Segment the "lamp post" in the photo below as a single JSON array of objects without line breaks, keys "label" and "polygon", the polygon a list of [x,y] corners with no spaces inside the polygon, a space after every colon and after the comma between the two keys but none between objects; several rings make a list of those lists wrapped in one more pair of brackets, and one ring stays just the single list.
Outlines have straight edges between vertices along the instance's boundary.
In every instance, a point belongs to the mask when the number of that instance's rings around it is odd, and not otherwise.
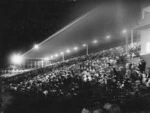
[{"label": "lamp post", "polygon": [[[36,43],[33,47],[34,50],[37,51],[39,50],[39,45],[37,44]],[[38,68],[39,66],[38,67],[38,62],[36,61],[34,61],[34,66],[33,64],[34,68]],[[43,63],[43,61],[41,62]],[[41,65],[43,66],[43,64]]]},{"label": "lamp post", "polygon": [[125,36],[126,48],[126,53],[128,53],[128,41],[127,30],[125,28],[122,32]]},{"label": "lamp post", "polygon": [[133,34],[133,29],[131,27],[131,43],[133,48],[133,41],[134,43]]},{"label": "lamp post", "polygon": [[44,61],[42,57],[41,61],[42,65],[42,69],[44,66]]},{"label": "lamp post", "polygon": [[64,63],[64,53],[63,52],[59,53],[62,55],[62,60]]},{"label": "lamp post", "polygon": [[49,63],[49,57],[45,57],[44,59],[46,67]]},{"label": "lamp post", "polygon": [[83,47],[86,47],[86,54],[87,56],[89,52],[88,48],[88,44],[83,44]]},{"label": "lamp post", "polygon": [[86,55],[88,55],[89,51],[88,53],[89,48],[88,50],[88,43],[86,46]]}]

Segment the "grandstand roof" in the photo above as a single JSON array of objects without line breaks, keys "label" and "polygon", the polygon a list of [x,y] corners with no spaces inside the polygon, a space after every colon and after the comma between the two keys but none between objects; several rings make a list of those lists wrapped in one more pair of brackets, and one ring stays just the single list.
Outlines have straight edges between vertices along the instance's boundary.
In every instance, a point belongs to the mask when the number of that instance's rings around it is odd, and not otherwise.
[{"label": "grandstand roof", "polygon": [[[121,4],[117,2],[118,3],[110,4],[104,4],[96,8],[82,16],[75,20],[71,23],[67,25],[63,28],[49,37],[39,44],[39,50],[34,50],[33,48],[25,53],[24,52],[24,57],[28,59],[37,59],[42,58],[53,55],[54,54],[62,52],[60,51],[64,51],[68,48],[72,48],[75,46],[80,46],[84,43],[87,43],[91,41],[96,38],[97,39],[101,40],[101,42],[103,42],[100,47],[104,47],[102,45],[106,45],[104,36],[105,37],[107,34],[111,34],[114,35],[113,39],[117,40],[121,40],[120,39],[118,31],[126,27],[129,27],[126,25],[130,25],[133,21],[135,21],[136,16],[135,18],[129,18],[133,15],[129,15],[128,11],[130,8],[127,9],[127,8]],[[113,40],[112,42],[118,42]],[[111,43],[107,43],[108,45]],[[127,17],[128,15],[128,18],[125,17]]]}]

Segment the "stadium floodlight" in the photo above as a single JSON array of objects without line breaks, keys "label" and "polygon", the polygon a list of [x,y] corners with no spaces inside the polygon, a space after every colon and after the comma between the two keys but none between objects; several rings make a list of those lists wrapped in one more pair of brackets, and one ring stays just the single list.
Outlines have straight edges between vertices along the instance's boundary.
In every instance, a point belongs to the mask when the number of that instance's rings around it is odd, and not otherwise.
[{"label": "stadium floodlight", "polygon": [[55,57],[51,56],[50,55],[50,59],[53,59]]},{"label": "stadium floodlight", "polygon": [[58,57],[58,54],[55,54],[55,57]]},{"label": "stadium floodlight", "polygon": [[64,53],[62,52],[59,54],[64,55]]},{"label": "stadium floodlight", "polygon": [[49,60],[49,57],[45,57],[44,60],[47,61]]},{"label": "stadium floodlight", "polygon": [[65,58],[64,52],[59,53],[62,55],[62,60],[64,63],[64,56]]},{"label": "stadium floodlight", "polygon": [[84,44],[81,46],[85,47],[88,45]]},{"label": "stadium floodlight", "polygon": [[23,61],[23,57],[19,54],[15,54],[11,56],[11,62],[16,65],[20,65]]},{"label": "stadium floodlight", "polygon": [[93,43],[96,44],[98,42],[95,38],[95,40],[93,40]]},{"label": "stadium floodlight", "polygon": [[39,45],[35,44],[34,47],[34,49],[38,50],[39,49]]},{"label": "stadium floodlight", "polygon": [[110,39],[111,37],[112,36],[108,35],[107,34],[106,39]]},{"label": "stadium floodlight", "polygon": [[70,50],[68,49],[65,51],[68,53],[70,53]]},{"label": "stadium floodlight", "polygon": [[78,47],[74,47],[74,50],[78,50]]},{"label": "stadium floodlight", "polygon": [[126,34],[127,32],[127,30],[125,29],[121,31],[123,32],[121,33]]}]

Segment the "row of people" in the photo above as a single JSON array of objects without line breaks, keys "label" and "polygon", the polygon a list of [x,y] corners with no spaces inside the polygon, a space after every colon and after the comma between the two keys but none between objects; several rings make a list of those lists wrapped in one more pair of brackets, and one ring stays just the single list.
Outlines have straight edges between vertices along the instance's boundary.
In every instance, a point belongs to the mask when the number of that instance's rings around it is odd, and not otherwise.
[{"label": "row of people", "polygon": [[21,74],[17,76],[9,78],[4,80],[6,82],[5,83],[9,84],[9,87],[17,91],[22,91],[36,93],[42,93],[46,95],[51,94],[57,95],[60,96],[66,96],[77,95],[84,87],[88,87],[88,89],[90,89],[89,87],[94,87],[95,89],[101,87],[101,89],[104,89],[104,92],[111,91],[121,90],[126,89],[132,89],[139,88],[139,86],[145,86],[149,87],[150,85],[150,73],[148,68],[145,72],[146,65],[145,62],[141,59],[139,63],[140,64],[136,64],[126,63],[128,58],[133,57],[132,55],[137,56],[139,55],[140,47],[139,43],[135,43],[133,44],[131,49],[130,44],[129,46],[130,50],[128,54],[126,54],[125,47],[121,46],[102,51],[98,53],[91,54],[87,56],[84,56],[69,60],[65,62],[58,63],[51,66],[47,66],[46,68],[41,68],[36,70]]}]

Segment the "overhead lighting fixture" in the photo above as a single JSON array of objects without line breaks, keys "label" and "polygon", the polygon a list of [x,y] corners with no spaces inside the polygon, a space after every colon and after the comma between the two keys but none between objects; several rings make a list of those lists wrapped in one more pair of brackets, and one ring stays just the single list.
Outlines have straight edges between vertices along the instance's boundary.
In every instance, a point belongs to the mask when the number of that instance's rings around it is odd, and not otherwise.
[{"label": "overhead lighting fixture", "polygon": [[53,59],[55,57],[51,56],[50,59]]},{"label": "overhead lighting fixture", "polygon": [[65,51],[68,53],[70,53],[70,50],[68,49]]},{"label": "overhead lighting fixture", "polygon": [[112,36],[108,35],[107,34],[106,39],[110,39],[111,37]]},{"label": "overhead lighting fixture", "polygon": [[62,52],[59,54],[64,55],[64,53]]},{"label": "overhead lighting fixture", "polygon": [[49,60],[49,57],[45,57],[44,60],[47,61]]},{"label": "overhead lighting fixture", "polygon": [[37,49],[35,50],[39,49],[39,45],[35,44],[34,47],[34,49]]},{"label": "overhead lighting fixture", "polygon": [[74,47],[74,50],[78,50],[78,47]]},{"label": "overhead lighting fixture", "polygon": [[11,62],[14,64],[20,65],[23,61],[23,57],[19,54],[15,54],[11,56]]},{"label": "overhead lighting fixture", "polygon": [[58,57],[58,54],[55,54],[55,57]]},{"label": "overhead lighting fixture", "polygon": [[84,44],[81,46],[85,47],[88,45]]},{"label": "overhead lighting fixture", "polygon": [[126,34],[127,32],[127,30],[125,29],[121,31],[123,32],[121,33]]},{"label": "overhead lighting fixture", "polygon": [[98,41],[97,40],[93,40],[93,42],[95,45]]}]

